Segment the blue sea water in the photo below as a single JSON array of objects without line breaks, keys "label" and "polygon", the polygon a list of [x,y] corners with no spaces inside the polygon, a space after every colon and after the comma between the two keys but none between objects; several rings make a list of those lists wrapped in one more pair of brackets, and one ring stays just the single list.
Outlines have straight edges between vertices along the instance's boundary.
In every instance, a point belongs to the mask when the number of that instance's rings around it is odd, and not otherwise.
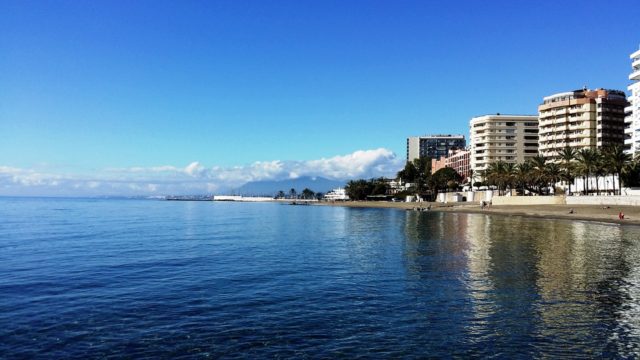
[{"label": "blue sea water", "polygon": [[467,357],[525,358],[567,357],[586,358],[637,358],[640,354],[640,227],[474,214],[422,213],[401,210],[239,203],[72,199],[0,198],[0,358],[382,358]]}]

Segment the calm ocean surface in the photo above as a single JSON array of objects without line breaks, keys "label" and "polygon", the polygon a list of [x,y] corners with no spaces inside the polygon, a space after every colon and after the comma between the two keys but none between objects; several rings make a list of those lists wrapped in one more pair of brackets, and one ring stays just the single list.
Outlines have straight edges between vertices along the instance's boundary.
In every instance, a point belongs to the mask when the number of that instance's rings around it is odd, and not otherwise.
[{"label": "calm ocean surface", "polygon": [[469,214],[425,213],[387,209],[367,209],[269,204],[116,200],[39,199],[0,198],[0,358],[312,358],[485,357],[508,358],[583,357],[636,358],[640,356],[640,227]]}]

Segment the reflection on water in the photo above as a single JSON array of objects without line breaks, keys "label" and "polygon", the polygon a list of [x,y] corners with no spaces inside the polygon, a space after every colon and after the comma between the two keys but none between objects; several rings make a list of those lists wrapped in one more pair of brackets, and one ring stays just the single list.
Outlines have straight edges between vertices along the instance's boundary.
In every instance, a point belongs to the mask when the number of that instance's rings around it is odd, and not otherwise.
[{"label": "reflection on water", "polygon": [[30,358],[45,354],[54,358],[163,358],[167,357],[256,358],[486,358],[640,358],[640,227],[469,214],[330,207],[198,202],[105,201],[0,198],[0,358]]},{"label": "reflection on water", "polygon": [[[439,272],[454,272],[458,274],[455,279],[449,278],[447,286],[465,286],[468,304],[459,311],[464,320],[468,320],[463,331],[468,334],[467,341],[476,348],[483,345],[505,350],[517,343],[521,350],[533,356],[611,356],[640,357],[640,228],[580,222],[530,219],[522,217],[490,216],[478,214],[463,214],[407,212],[405,226],[407,271],[412,277],[431,276]],[[424,291],[446,291],[440,287]]]}]

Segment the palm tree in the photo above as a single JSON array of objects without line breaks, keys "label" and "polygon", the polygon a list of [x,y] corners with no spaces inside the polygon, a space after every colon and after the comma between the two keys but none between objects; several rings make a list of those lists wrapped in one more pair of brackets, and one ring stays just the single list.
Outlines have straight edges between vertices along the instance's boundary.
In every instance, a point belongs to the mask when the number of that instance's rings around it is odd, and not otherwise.
[{"label": "palm tree", "polygon": [[621,176],[624,184],[628,186],[636,186],[640,185],[640,157],[636,157],[636,158],[626,164],[622,171]]},{"label": "palm tree", "polygon": [[563,172],[562,174],[563,180],[568,184],[569,190],[574,182],[574,175],[575,166],[574,161],[577,155],[576,149],[567,146],[558,153]]},{"label": "palm tree", "polygon": [[291,188],[289,192],[290,196],[291,199],[292,197],[292,199],[296,198],[296,194],[297,194],[296,190],[293,188]]},{"label": "palm tree", "polygon": [[594,176],[595,174],[596,187],[596,191],[599,196],[600,194],[599,181],[600,177],[606,176],[608,167],[604,161],[602,152],[598,149],[595,149],[595,158],[596,156],[595,165],[593,171]]},{"label": "palm tree", "polygon": [[554,195],[555,193],[555,184],[561,181],[562,179],[562,170],[558,164],[554,163],[548,163],[547,165],[546,163],[545,173],[545,177],[549,184],[549,187],[552,187],[554,190]]},{"label": "palm tree", "polygon": [[[625,167],[631,160],[631,156],[625,153],[623,147],[617,144],[608,147],[604,149],[603,154],[604,160],[609,168],[613,175],[617,175],[618,183],[618,195],[621,195],[621,175]],[[615,183],[614,185],[614,194],[615,192]]]},{"label": "palm tree", "polygon": [[521,187],[523,196],[525,193],[525,189],[530,185],[532,172],[531,166],[530,162],[525,162],[517,165],[516,167],[514,175],[517,186]]},{"label": "palm tree", "polygon": [[578,165],[577,169],[583,179],[583,188],[585,195],[589,192],[588,180],[593,173],[595,172],[595,168],[597,164],[598,156],[596,150],[591,148],[584,148],[579,150],[577,155]]},{"label": "palm tree", "polygon": [[509,189],[511,193],[511,191],[515,186],[515,184],[516,164],[512,163],[505,163],[504,168],[504,177],[503,182],[506,190],[507,185]]},{"label": "palm tree", "polygon": [[537,156],[530,158],[529,161],[531,169],[531,179],[537,187],[539,195],[542,191],[542,186],[546,186],[548,182],[546,176],[546,160],[542,155],[537,155]]},{"label": "palm tree", "polygon": [[502,196],[502,192],[510,182],[510,177],[513,170],[513,165],[509,169],[508,164],[503,161],[498,161],[496,162],[490,163],[486,171],[486,180],[488,184],[496,186],[498,189],[498,193]]}]

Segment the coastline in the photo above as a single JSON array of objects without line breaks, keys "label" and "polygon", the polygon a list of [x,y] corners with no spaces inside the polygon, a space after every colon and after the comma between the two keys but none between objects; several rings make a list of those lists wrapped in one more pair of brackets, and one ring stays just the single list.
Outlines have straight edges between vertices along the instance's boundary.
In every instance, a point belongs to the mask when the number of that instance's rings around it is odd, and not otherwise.
[{"label": "coastline", "polygon": [[[628,206],[607,206],[591,205],[494,205],[489,209],[482,210],[477,203],[444,204],[436,203],[418,203],[371,201],[347,201],[345,202],[324,202],[313,204],[323,206],[337,206],[363,208],[391,208],[409,210],[419,207],[426,208],[429,204],[433,208],[429,211],[486,214],[508,216],[519,216],[544,219],[554,219],[596,222],[624,225],[640,225],[640,207]],[[623,212],[626,217],[622,220],[618,219],[619,212]],[[571,209],[575,211],[571,214]]]}]

